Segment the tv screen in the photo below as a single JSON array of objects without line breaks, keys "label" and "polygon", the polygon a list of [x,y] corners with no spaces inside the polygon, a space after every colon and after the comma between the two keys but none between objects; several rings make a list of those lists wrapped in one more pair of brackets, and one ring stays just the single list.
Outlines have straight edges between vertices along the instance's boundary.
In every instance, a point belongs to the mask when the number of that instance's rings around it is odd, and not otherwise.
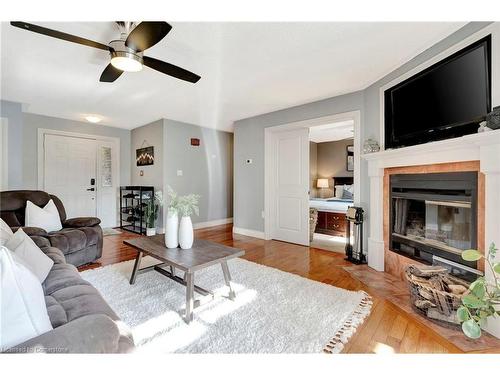
[{"label": "tv screen", "polygon": [[477,131],[478,123],[484,120],[486,115],[491,109],[491,35],[467,47],[393,87],[385,91],[384,95],[385,103],[385,148],[391,148],[400,147],[471,134]]}]

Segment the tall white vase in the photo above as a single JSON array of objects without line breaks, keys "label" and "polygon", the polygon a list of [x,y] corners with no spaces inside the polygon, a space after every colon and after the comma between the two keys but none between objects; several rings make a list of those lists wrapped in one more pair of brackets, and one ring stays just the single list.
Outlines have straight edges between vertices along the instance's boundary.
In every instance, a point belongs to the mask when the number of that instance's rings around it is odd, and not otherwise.
[{"label": "tall white vase", "polygon": [[193,227],[192,222],[190,216],[183,216],[181,219],[179,229],[179,243],[181,248],[184,249],[190,249],[192,246],[194,238]]},{"label": "tall white vase", "polygon": [[178,236],[179,226],[179,222],[178,215],[176,211],[170,212],[170,210],[167,214],[165,234],[165,244],[167,248],[177,248],[179,244]]}]

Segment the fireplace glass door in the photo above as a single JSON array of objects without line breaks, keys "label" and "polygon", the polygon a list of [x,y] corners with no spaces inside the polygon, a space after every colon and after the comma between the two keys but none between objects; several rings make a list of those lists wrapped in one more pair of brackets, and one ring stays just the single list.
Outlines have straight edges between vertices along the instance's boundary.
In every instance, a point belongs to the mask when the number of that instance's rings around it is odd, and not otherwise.
[{"label": "fireplace glass door", "polygon": [[407,239],[423,245],[431,246],[455,255],[461,255],[461,251],[472,248],[472,223],[471,204],[467,202],[439,201],[427,200],[424,201],[400,198],[394,198],[395,219],[394,222],[393,235],[396,237]]},{"label": "fireplace glass door", "polygon": [[469,173],[441,173],[422,175],[397,175],[391,176],[390,249],[406,256],[431,264],[435,263],[436,257],[476,269],[476,262],[466,262],[461,257],[462,251],[477,247],[477,175]]}]

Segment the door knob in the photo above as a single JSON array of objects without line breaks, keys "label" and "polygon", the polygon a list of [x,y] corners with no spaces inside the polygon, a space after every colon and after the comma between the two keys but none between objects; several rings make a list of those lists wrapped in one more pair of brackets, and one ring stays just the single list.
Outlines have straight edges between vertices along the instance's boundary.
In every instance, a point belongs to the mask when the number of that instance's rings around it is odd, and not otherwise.
[{"label": "door knob", "polygon": [[87,188],[89,189],[85,189],[88,191],[95,191],[95,188]]}]

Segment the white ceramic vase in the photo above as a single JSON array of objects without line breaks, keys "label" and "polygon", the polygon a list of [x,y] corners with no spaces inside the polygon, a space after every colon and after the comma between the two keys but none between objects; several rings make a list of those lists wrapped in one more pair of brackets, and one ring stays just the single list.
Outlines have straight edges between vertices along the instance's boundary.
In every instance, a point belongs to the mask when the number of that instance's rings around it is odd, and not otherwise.
[{"label": "white ceramic vase", "polygon": [[146,235],[149,236],[154,236],[156,233],[156,228],[146,228]]},{"label": "white ceramic vase", "polygon": [[176,211],[170,212],[170,210],[167,214],[165,234],[165,244],[167,248],[177,248],[179,244],[178,236],[179,226],[179,222],[178,215]]},{"label": "white ceramic vase", "polygon": [[183,216],[181,219],[179,227],[179,243],[181,248],[184,249],[190,249],[192,246],[194,238],[193,227],[192,222],[190,216]]}]

